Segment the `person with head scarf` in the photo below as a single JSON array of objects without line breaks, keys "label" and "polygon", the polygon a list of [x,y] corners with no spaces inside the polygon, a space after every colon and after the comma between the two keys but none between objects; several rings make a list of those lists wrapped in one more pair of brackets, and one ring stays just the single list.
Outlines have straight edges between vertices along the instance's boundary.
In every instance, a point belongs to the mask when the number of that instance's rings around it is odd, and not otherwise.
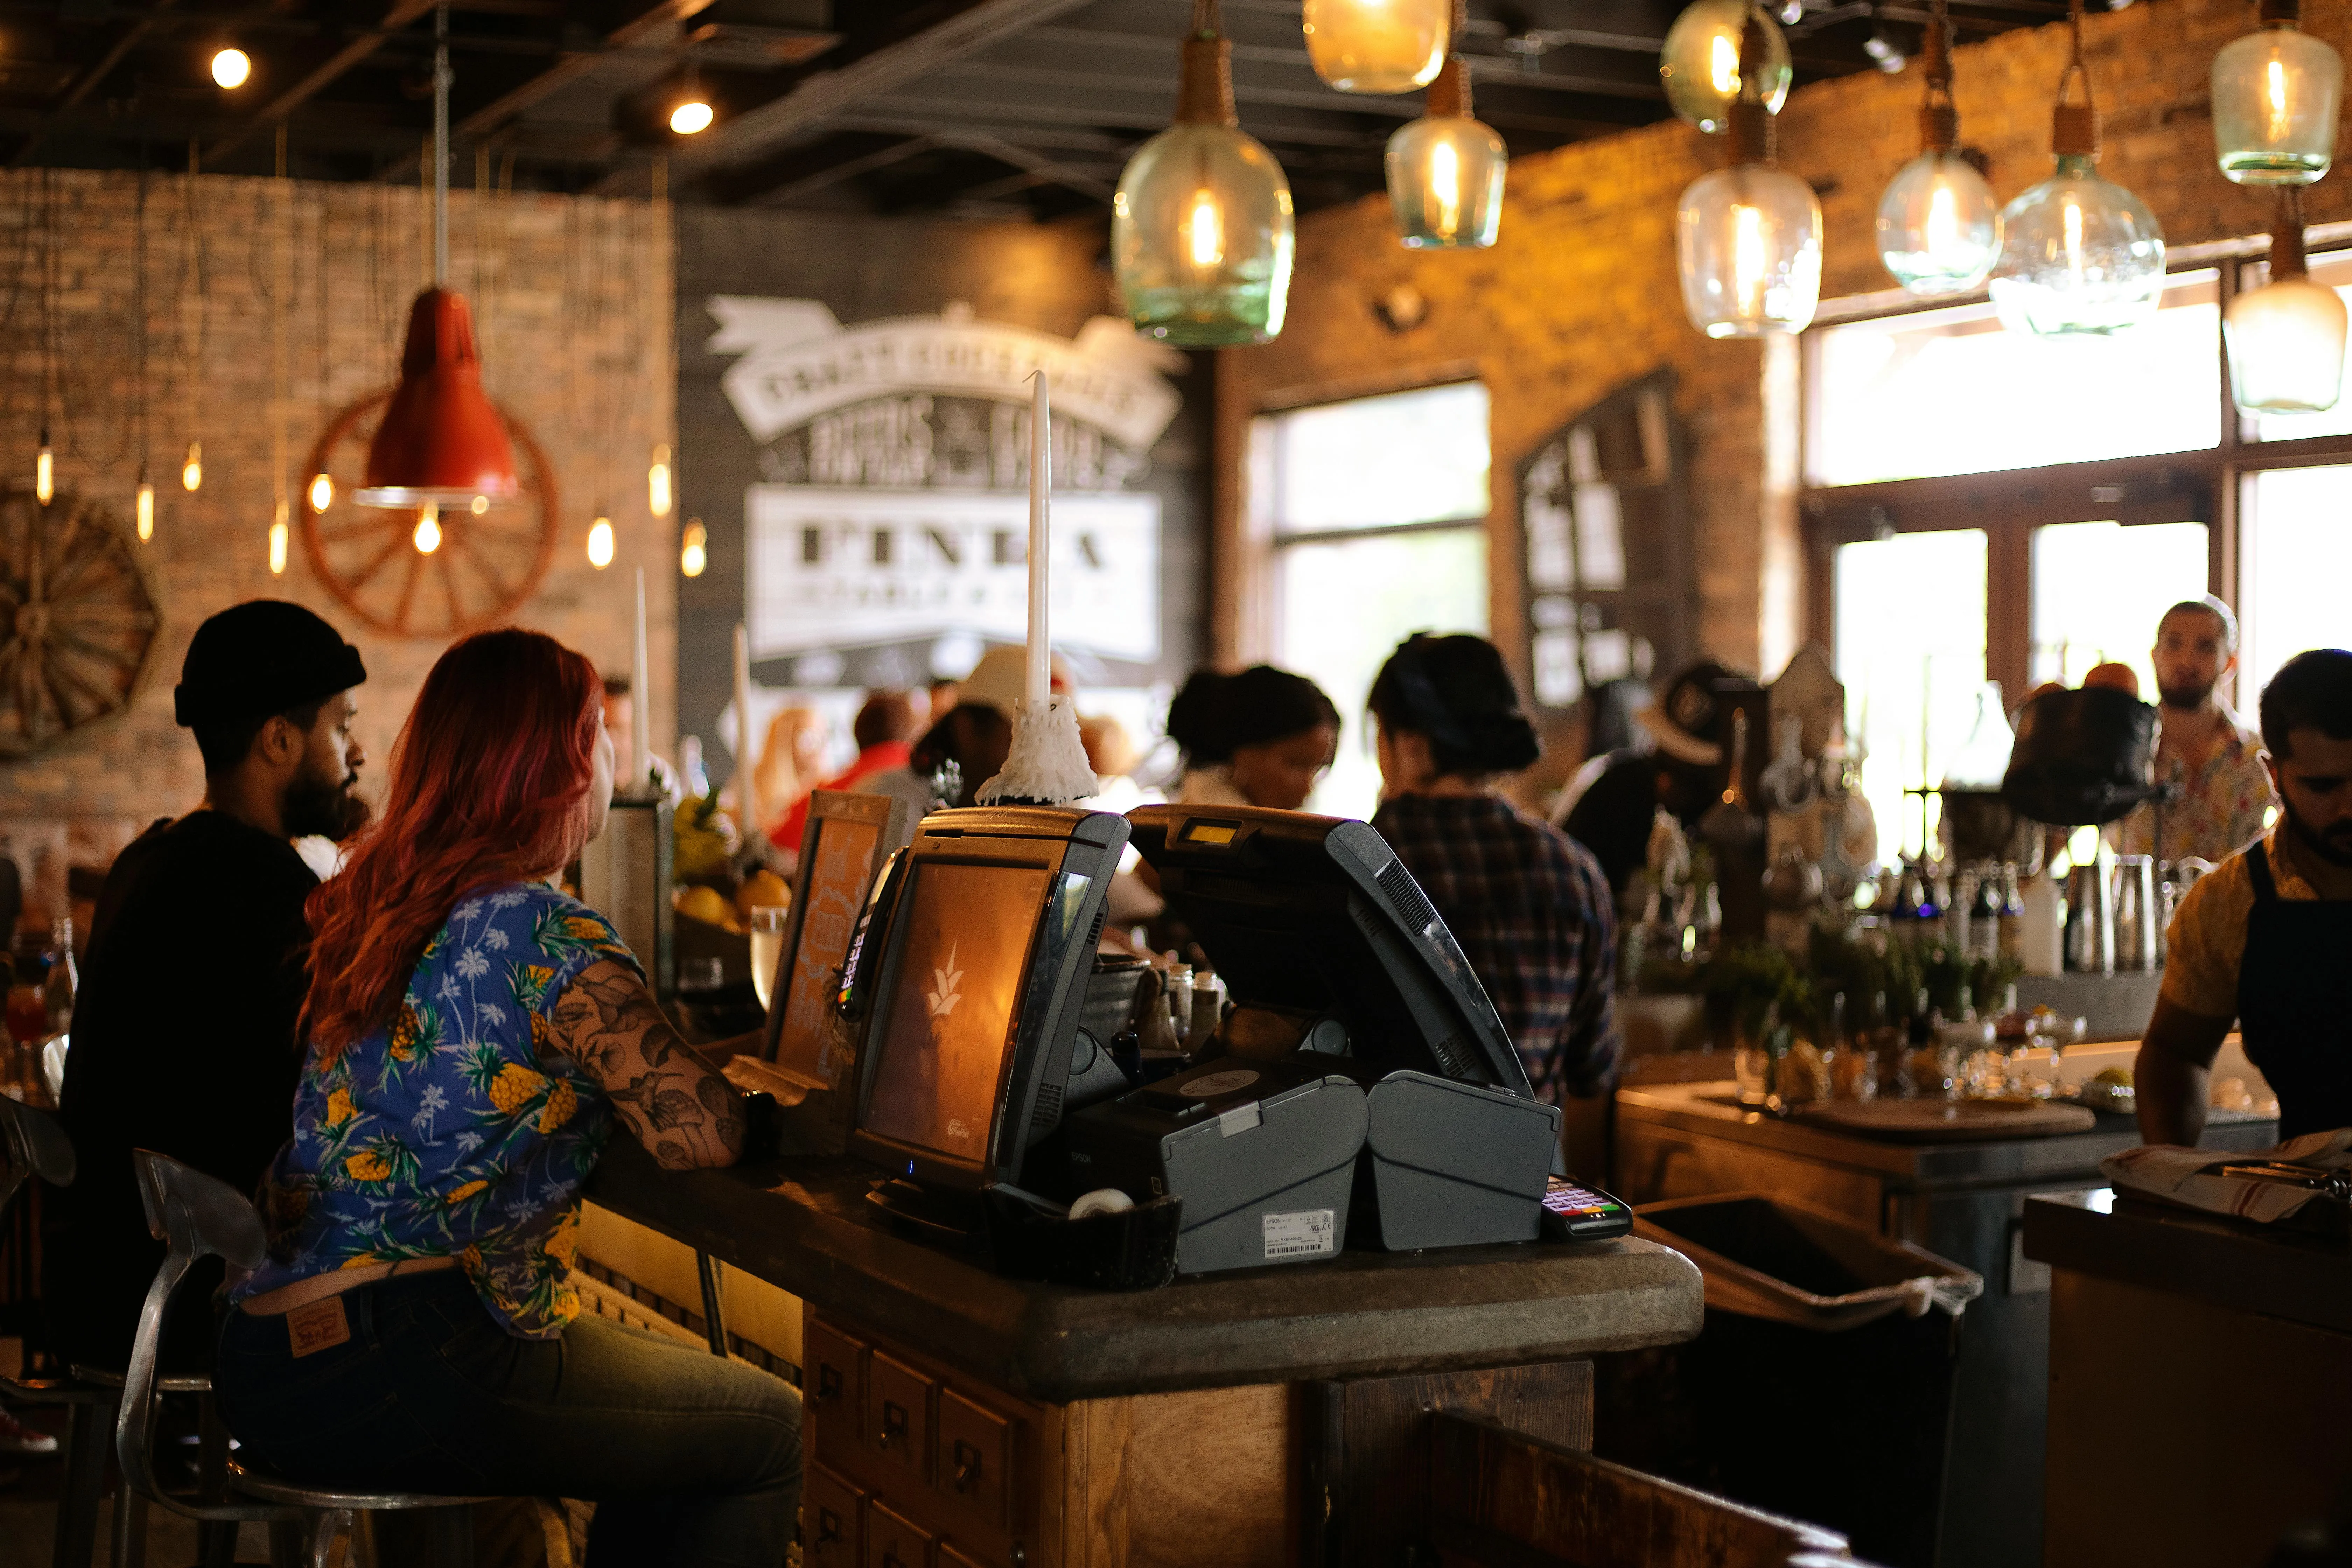
[{"label": "person with head scarf", "polygon": [[1244,805],[1280,810],[1300,810],[1334,760],[1340,721],[1336,707],[1313,680],[1262,664],[1231,675],[1204,669],[1192,674],[1172,701],[1166,728],[1184,753],[1185,770],[1176,799],[1194,805]]},{"label": "person with head scarf", "polygon": [[1537,762],[1541,747],[1498,649],[1480,637],[1415,635],[1394,650],[1374,681],[1367,702],[1374,717],[1383,799],[1372,821],[1445,921],[1503,1020],[1538,1096],[1551,1102],[1602,1091],[1616,1062],[1618,1044],[1613,1020],[1614,921],[1609,886],[1594,857],[1559,828],[1522,812],[1502,794],[1501,783]]},{"label": "person with head scarf", "polygon": [[[141,1305],[162,1258],[134,1183],[132,1150],[154,1150],[250,1193],[289,1134],[299,1057],[296,1022],[308,978],[304,901],[320,880],[291,844],[298,837],[349,838],[368,815],[355,793],[365,754],[353,731],[356,689],[368,678],[360,653],[319,616],[293,603],[261,599],[231,606],[198,626],[186,654],[173,707],[204,759],[205,797],[195,811],[154,826],[117,857],[100,896],[78,994],[60,1114],[76,1151],[79,1179],[53,1194],[56,1229],[43,1258],[53,1343],[64,1361],[118,1367],[127,1359]],[[166,1323],[165,1365],[175,1372],[210,1365],[210,1297],[220,1269],[198,1267],[175,1298]]]}]

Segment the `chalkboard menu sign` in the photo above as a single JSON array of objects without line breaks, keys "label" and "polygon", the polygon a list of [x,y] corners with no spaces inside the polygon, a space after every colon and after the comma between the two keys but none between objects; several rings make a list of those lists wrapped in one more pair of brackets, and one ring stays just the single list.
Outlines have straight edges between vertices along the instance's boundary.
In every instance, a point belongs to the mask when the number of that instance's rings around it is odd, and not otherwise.
[{"label": "chalkboard menu sign", "polygon": [[907,803],[893,796],[820,790],[814,792],[801,852],[792,910],[773,986],[765,1059],[788,1075],[817,1086],[830,1086],[839,1064],[827,1058],[831,1037],[825,1026],[825,1009],[878,866],[908,838]]}]

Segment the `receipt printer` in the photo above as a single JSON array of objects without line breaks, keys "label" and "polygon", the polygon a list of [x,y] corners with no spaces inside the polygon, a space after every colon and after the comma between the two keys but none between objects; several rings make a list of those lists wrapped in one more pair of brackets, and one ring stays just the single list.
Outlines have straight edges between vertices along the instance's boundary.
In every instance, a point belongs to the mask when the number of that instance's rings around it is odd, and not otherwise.
[{"label": "receipt printer", "polygon": [[1367,1123],[1367,1096],[1359,1083],[1308,1057],[1269,1060],[1219,1058],[1077,1113],[1066,1122],[1072,1178],[1078,1187],[1117,1186],[1140,1202],[1171,1192],[1183,1197],[1176,1270],[1190,1274],[1331,1258],[1341,1249]]},{"label": "receipt printer", "polygon": [[1536,1239],[1548,1178],[1559,1145],[1563,1115],[1559,1108],[1495,1089],[1405,1070],[1388,1073],[1369,1089],[1366,1145],[1357,1186],[1355,1245],[1395,1251]]}]

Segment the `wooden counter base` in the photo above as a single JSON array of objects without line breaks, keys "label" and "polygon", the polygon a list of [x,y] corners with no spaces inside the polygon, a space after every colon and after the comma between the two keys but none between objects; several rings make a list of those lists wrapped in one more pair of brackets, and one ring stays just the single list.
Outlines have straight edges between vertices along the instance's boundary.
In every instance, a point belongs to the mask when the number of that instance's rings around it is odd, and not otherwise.
[{"label": "wooden counter base", "polygon": [[1430,1415],[1439,1409],[1493,1417],[1517,1431],[1581,1451],[1591,1447],[1592,1374],[1587,1361],[1453,1374],[1246,1386],[1106,1397],[1053,1405],[1020,1398],[908,1347],[811,1309],[805,1320],[803,1529],[809,1568],[1163,1568],[1206,1563],[1235,1568],[1385,1561],[1428,1521]]}]

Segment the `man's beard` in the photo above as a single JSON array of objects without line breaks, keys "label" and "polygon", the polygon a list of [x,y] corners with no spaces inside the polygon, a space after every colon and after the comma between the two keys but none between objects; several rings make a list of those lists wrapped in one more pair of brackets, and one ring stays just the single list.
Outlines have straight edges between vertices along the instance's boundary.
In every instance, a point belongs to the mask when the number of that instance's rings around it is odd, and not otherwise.
[{"label": "man's beard", "polygon": [[348,838],[369,821],[371,808],[355,792],[359,775],[352,770],[337,782],[305,774],[289,783],[281,805],[282,822],[289,837],[319,836],[339,843]]},{"label": "man's beard", "polygon": [[2339,822],[2324,832],[2314,830],[2282,795],[2282,805],[2290,833],[2298,845],[2332,866],[2352,868],[2352,821]]},{"label": "man's beard", "polygon": [[2214,690],[2214,683],[2173,687],[2159,687],[2159,695],[2163,706],[2179,711],[2194,712],[2202,709]]}]

